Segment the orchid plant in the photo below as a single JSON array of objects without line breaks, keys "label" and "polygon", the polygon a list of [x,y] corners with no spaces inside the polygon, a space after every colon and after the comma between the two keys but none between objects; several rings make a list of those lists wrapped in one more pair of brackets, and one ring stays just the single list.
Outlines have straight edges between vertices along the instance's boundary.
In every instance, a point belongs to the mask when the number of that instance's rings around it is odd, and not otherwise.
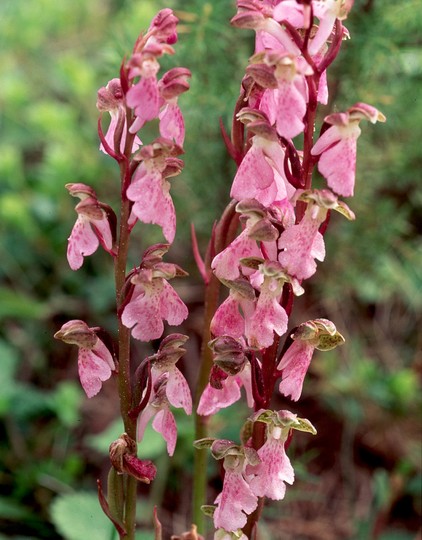
[{"label": "orchid plant", "polygon": [[[294,430],[317,434],[311,422],[287,410],[274,410],[272,403],[276,392],[294,401],[300,400],[304,380],[315,350],[327,351],[345,342],[333,322],[324,318],[312,319],[291,328],[289,324],[295,297],[304,294],[304,282],[313,276],[325,255],[324,239],[333,210],[353,221],[354,213],[340,197],[351,197],[354,193],[357,142],[361,120],[384,121],[384,116],[373,106],[362,103],[324,117],[317,135],[318,105],[328,103],[327,71],[349,34],[343,24],[352,6],[352,0],[238,0],[232,26],[255,30],[255,50],[246,69],[233,117],[231,136],[222,130],[227,150],[238,166],[230,191],[231,200],[212,232],[205,258],[201,257],[193,228],[193,253],[205,285],[205,307],[200,371],[194,401],[196,432],[192,531],[176,538],[198,539],[205,530],[204,514],[213,517],[215,540],[256,538],[257,525],[265,499],[282,500],[287,486],[294,482],[294,470],[287,454]],[[122,538],[134,539],[136,524],[136,481],[150,483],[156,475],[155,465],[138,457],[137,443],[141,444],[148,423],[164,437],[170,457],[174,452],[178,433],[172,408],[182,408],[189,416],[193,407],[190,389],[176,363],[183,357],[188,336],[178,333],[164,335],[164,322],[177,327],[188,317],[188,309],[169,281],[187,275],[179,265],[163,261],[176,235],[176,215],[170,192],[171,178],[181,173],[185,127],[177,98],[189,88],[190,71],[182,67],[171,69],[158,78],[160,57],[175,52],[177,18],[169,8],[159,12],[146,32],[138,37],[131,56],[123,61],[119,75],[98,92],[100,150],[115,160],[121,170],[119,220],[111,207],[100,201],[92,188],[83,184],[67,184],[68,192],[81,200],[76,206],[77,220],[69,238],[67,255],[70,267],[75,271],[101,246],[113,257],[116,293],[117,347],[103,329],[79,320],[68,321],[54,336],[79,348],[78,361],[80,381],[89,399],[99,393],[102,383],[113,375],[117,378],[124,434],[110,445],[111,466],[106,493],[99,483],[99,497],[102,508]],[[239,427],[240,441],[217,439],[208,432],[208,418],[241,399],[242,387],[252,414]],[[138,223],[159,225],[166,242],[150,246],[128,272],[128,247],[132,231]],[[206,504],[206,463],[208,452],[223,464],[222,490],[210,506]],[[143,359],[131,358],[130,337],[146,342],[162,339],[156,353]],[[144,126],[158,125],[157,138],[146,143]],[[316,168],[327,184],[320,189],[313,186]],[[161,538],[159,519],[155,512],[156,539]],[[109,112],[110,121],[104,133],[102,116]]]}]

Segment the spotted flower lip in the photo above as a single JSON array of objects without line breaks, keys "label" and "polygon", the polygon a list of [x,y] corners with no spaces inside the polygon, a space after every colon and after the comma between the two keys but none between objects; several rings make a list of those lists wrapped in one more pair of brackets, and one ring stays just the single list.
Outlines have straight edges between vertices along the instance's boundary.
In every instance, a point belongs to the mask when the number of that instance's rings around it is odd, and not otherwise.
[{"label": "spotted flower lip", "polygon": [[84,257],[91,255],[97,250],[100,244],[111,254],[114,254],[113,249],[113,233],[108,215],[102,204],[96,199],[95,192],[88,186],[71,184],[68,188],[71,194],[82,198],[75,208],[78,215],[76,222],[68,239],[67,258],[70,266],[72,270],[77,270],[83,265]]},{"label": "spotted flower lip", "polygon": [[100,338],[96,335],[97,328],[90,328],[84,321],[78,320],[73,320],[64,324],[60,330],[53,336],[56,338],[70,344],[74,344],[78,346],[78,367],[80,382],[88,398],[95,396],[100,390],[104,381],[108,380],[115,369],[114,360],[109,350]]}]

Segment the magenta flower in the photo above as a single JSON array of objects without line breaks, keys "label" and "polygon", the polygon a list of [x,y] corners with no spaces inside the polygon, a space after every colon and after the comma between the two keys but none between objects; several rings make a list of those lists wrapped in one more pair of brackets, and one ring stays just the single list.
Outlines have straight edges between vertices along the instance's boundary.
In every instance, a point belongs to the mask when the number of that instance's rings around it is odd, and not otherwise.
[{"label": "magenta flower", "polygon": [[109,215],[106,209],[111,211],[111,209],[97,200],[95,192],[92,188],[83,184],[67,184],[66,187],[72,195],[82,199],[75,208],[78,215],[76,222],[68,239],[67,258],[70,266],[72,270],[78,270],[83,264],[84,257],[93,254],[98,248],[100,243],[106,251],[114,255],[113,249],[113,235],[110,224]]},{"label": "magenta flower", "polygon": [[203,392],[200,399],[197,411],[198,415],[207,416],[215,414],[220,410],[228,407],[240,399],[241,395],[241,388],[244,387],[246,394],[247,402],[248,406],[252,408],[254,402],[252,394],[251,372],[249,364],[246,364],[242,371],[238,374],[234,376],[229,376],[221,382],[222,389],[215,388],[208,383]]},{"label": "magenta flower", "polygon": [[279,255],[279,261],[289,275],[301,280],[309,278],[315,273],[316,269],[315,259],[323,261],[325,257],[325,246],[323,237],[318,230],[321,224],[326,217],[327,209],[318,207],[317,205],[309,204],[305,214],[301,222],[286,229],[280,236],[278,242],[279,249],[282,250]]},{"label": "magenta flower", "polygon": [[176,226],[176,217],[175,210],[170,193],[170,183],[167,179],[166,173],[167,165],[167,160],[172,158],[165,158],[171,151],[172,146],[168,146],[163,142],[157,143],[158,149],[152,146],[145,147],[141,150],[144,159],[135,172],[132,182],[127,190],[127,198],[135,203],[132,208],[133,215],[144,223],[150,223],[158,225],[162,228],[163,234],[166,239],[169,243],[173,242],[175,236]]},{"label": "magenta flower", "polygon": [[297,401],[301,397],[304,379],[312,359],[313,355],[315,349],[324,350],[330,350],[344,343],[344,338],[337,330],[334,324],[330,321],[326,319],[315,319],[299,325],[291,336],[294,340],[281,359],[277,368],[282,371],[282,380],[279,385],[279,392],[286,396],[290,396],[293,401]]},{"label": "magenta flower", "polygon": [[254,312],[251,316],[246,319],[246,329],[245,333],[250,346],[256,348],[266,348],[271,346],[274,341],[274,332],[281,337],[287,330],[288,317],[284,309],[279,303],[284,280],[265,276],[260,287],[260,292]]},{"label": "magenta flower", "polygon": [[78,320],[73,320],[64,324],[54,337],[67,343],[77,345],[79,349],[78,356],[78,368],[81,384],[88,398],[95,396],[100,390],[104,381],[108,380],[115,369],[115,365],[111,353],[105,345],[96,334],[97,328],[89,328],[84,321]]},{"label": "magenta flower", "polygon": [[162,79],[159,81],[158,86],[161,98],[165,103],[159,114],[159,118],[160,122],[159,127],[160,133],[163,138],[174,141],[178,146],[182,147],[184,142],[185,132],[185,128],[183,116],[177,102],[179,95],[189,89],[189,85],[186,79],[192,75],[189,70],[185,68],[173,68],[163,75]]},{"label": "magenta flower", "polygon": [[159,338],[162,334],[164,330],[163,320],[167,321],[171,325],[178,325],[188,317],[188,309],[182,301],[177,293],[164,277],[159,276],[159,270],[154,271],[145,269],[142,269],[133,275],[130,280],[134,287],[129,301],[126,305],[121,316],[122,323],[127,327],[132,329],[132,336],[137,339],[144,341],[148,341]]},{"label": "magenta flower", "polygon": [[255,199],[268,208],[274,201],[279,201],[292,196],[294,192],[294,188],[288,183],[284,173],[284,151],[281,146],[277,142],[269,140],[256,134],[252,139],[252,144],[241,163],[238,169],[232,185],[230,196],[239,201],[246,199]]},{"label": "magenta flower", "polygon": [[250,488],[254,494],[260,497],[266,496],[274,500],[280,500],[284,498],[286,489],[286,482],[293,485],[294,479],[294,470],[286,453],[284,446],[288,436],[290,428],[283,429],[278,426],[273,426],[269,425],[267,429],[267,438],[264,444],[258,451],[258,455],[261,461],[258,465],[247,467],[247,474],[255,474],[254,478],[249,481]]},{"label": "magenta flower", "polygon": [[158,117],[159,111],[159,103],[160,99],[158,87],[157,75],[160,66],[156,59],[153,51],[144,50],[142,53],[135,53],[131,58],[129,62],[130,69],[129,74],[130,77],[140,76],[140,80],[129,89],[126,96],[126,102],[129,107],[133,109],[136,117],[135,121],[130,127],[130,133],[136,133],[148,121]]},{"label": "magenta flower", "polygon": [[251,514],[256,508],[258,504],[258,498],[252,491],[244,475],[244,470],[246,463],[244,457],[237,455],[228,455],[224,460],[223,464],[225,471],[223,487],[222,491],[214,501],[218,504],[213,515],[215,528],[221,528],[227,531],[235,531],[244,527],[247,521],[247,515]]},{"label": "magenta flower", "polygon": [[282,358],[279,364],[278,369],[283,371],[282,378],[279,387],[279,392],[286,396],[290,396],[293,401],[297,401],[301,397],[304,379],[309,367],[316,346],[310,341],[297,340],[293,342]]},{"label": "magenta flower", "polygon": [[137,438],[140,443],[143,438],[145,430],[150,420],[152,419],[152,426],[155,431],[161,434],[166,442],[168,455],[173,456],[177,440],[177,428],[174,416],[169,407],[169,402],[166,396],[166,386],[168,378],[168,374],[164,374],[155,382],[153,391],[150,397],[149,402],[143,411],[139,415],[137,421]]},{"label": "magenta flower", "polygon": [[306,112],[308,97],[308,89],[305,76],[312,74],[312,70],[308,64],[302,59],[297,59],[291,55],[285,54],[276,58],[274,74],[278,84],[278,89],[267,89],[264,94],[260,107],[267,115],[271,124],[275,124],[277,131],[279,135],[288,138],[292,138],[302,132],[304,128],[303,118]]},{"label": "magenta flower", "polygon": [[318,163],[318,169],[327,180],[328,185],[334,192],[345,197],[352,196],[354,192],[356,161],[357,140],[361,132],[359,125],[360,120],[366,119],[373,123],[386,121],[384,115],[370,105],[359,103],[352,107],[345,113],[335,113],[328,116],[323,120],[330,126],[317,141],[311,151],[312,155],[320,155]]},{"label": "magenta flower", "polygon": [[[99,89],[97,97],[97,107],[100,112],[106,111],[110,113],[111,119],[108,129],[105,135],[105,139],[110,148],[117,153],[124,153],[127,133],[127,125],[125,103],[124,95],[122,89],[120,79],[114,78],[106,86]],[[141,144],[139,137],[135,136],[131,152],[135,152]],[[106,150],[101,142],[100,150],[106,153]],[[116,135],[118,140],[115,140]],[[115,144],[120,141],[120,144]]]},{"label": "magenta flower", "polygon": [[187,382],[180,370],[176,367],[175,363],[168,361],[170,362],[164,362],[154,363],[151,370],[153,383],[156,382],[163,373],[167,373],[166,394],[167,398],[170,404],[177,408],[183,408],[189,416],[192,412],[192,399],[189,387]]}]

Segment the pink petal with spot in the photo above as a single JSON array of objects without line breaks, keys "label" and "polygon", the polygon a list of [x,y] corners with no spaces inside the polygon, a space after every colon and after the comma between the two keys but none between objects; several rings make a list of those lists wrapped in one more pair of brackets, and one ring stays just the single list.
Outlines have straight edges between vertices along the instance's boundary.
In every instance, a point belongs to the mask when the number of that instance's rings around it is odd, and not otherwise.
[{"label": "pink petal with spot", "polygon": [[[130,88],[126,96],[126,101],[128,106],[134,109],[139,123],[141,124],[138,129],[146,122],[158,117],[159,111],[159,93],[156,77],[142,77],[138,83]],[[133,130],[134,126],[132,126],[130,130],[132,132],[137,131],[137,129]]]},{"label": "pink petal with spot", "polygon": [[239,310],[239,300],[231,293],[226,300],[221,304],[215,313],[210,326],[211,332],[214,336],[227,335],[235,338],[239,338],[244,334],[245,326],[245,322]]},{"label": "pink petal with spot", "polygon": [[269,205],[273,202],[276,191],[276,187],[274,183],[274,173],[272,167],[268,164],[263,151],[257,144],[253,144],[245,156],[240,165],[233,182],[230,194],[235,199],[239,200],[250,198],[255,198],[265,206]]},{"label": "pink petal with spot", "polygon": [[305,98],[293,82],[279,81],[279,89],[274,91],[275,95],[276,109],[276,128],[279,135],[288,138],[292,138],[302,132],[304,127],[303,118],[306,111],[306,102]]},{"label": "pink petal with spot", "polygon": [[284,334],[287,330],[288,317],[284,309],[279,303],[276,298],[272,297],[263,291],[259,297],[255,311],[252,317],[248,318],[246,325],[246,336],[250,345],[254,347],[263,348],[270,347],[274,340],[274,331],[280,336]]},{"label": "pink petal with spot", "polygon": [[102,382],[109,379],[111,375],[111,368],[108,362],[105,361],[92,350],[81,348],[80,347],[78,357],[78,368],[81,384],[89,399],[94,396],[101,390]]},{"label": "pink petal with spot", "polygon": [[159,306],[159,291],[157,291],[158,284],[150,287],[150,290],[146,291],[139,290],[134,293],[131,300],[124,308],[121,318],[122,322],[126,327],[131,328],[133,337],[142,341],[148,341],[160,338],[164,330],[164,326],[160,315]]},{"label": "pink petal with spot", "polygon": [[175,448],[177,439],[177,428],[175,420],[173,415],[171,411],[167,408],[162,408],[156,415],[152,423],[152,426],[154,430],[162,435],[167,444],[167,449],[169,456],[173,456]]},{"label": "pink petal with spot", "polygon": [[168,103],[160,113],[159,116],[160,121],[159,128],[161,136],[167,139],[174,140],[176,144],[182,147],[184,142],[185,134],[185,128],[183,116],[179,106],[175,103]]},{"label": "pink petal with spot", "polygon": [[270,435],[264,445],[258,450],[258,454],[261,459],[261,463],[253,467],[248,467],[246,472],[257,474],[250,482],[250,487],[253,493],[260,497],[266,496],[274,500],[280,500],[284,498],[286,489],[285,481],[291,484],[294,482],[294,471],[284,447],[284,440],[280,439],[275,439]]},{"label": "pink petal with spot", "polygon": [[283,356],[279,364],[278,369],[282,369],[282,380],[279,385],[279,390],[284,396],[291,396],[292,401],[296,401],[301,397],[304,379],[310,364],[315,348],[314,346],[301,340],[295,340]]},{"label": "pink petal with spot", "polygon": [[235,377],[229,377],[223,382],[223,389],[216,389],[207,384],[201,396],[198,407],[197,412],[199,415],[206,416],[216,414],[218,411],[231,405],[240,399],[241,395],[239,380]]},{"label": "pink petal with spot", "polygon": [[192,412],[192,400],[190,390],[187,382],[185,378],[177,367],[175,367],[169,371],[169,376],[166,387],[166,394],[170,404],[177,408],[183,408],[189,416]]},{"label": "pink petal with spot", "polygon": [[323,176],[327,179],[328,186],[338,194],[346,197],[353,196],[354,191],[356,164],[356,158],[357,142],[355,137],[351,137],[341,140],[335,145],[321,154],[318,164],[318,169]]},{"label": "pink petal with spot", "polygon": [[164,236],[169,243],[173,242],[175,236],[176,224],[176,217],[173,202],[169,193],[170,185],[168,181],[164,179],[158,170],[154,169],[146,172],[130,185],[127,191],[127,195],[129,199],[135,202],[132,209],[135,216],[142,222],[156,224],[162,228]]},{"label": "pink petal with spot", "polygon": [[87,218],[83,215],[79,215],[72,230],[71,234],[68,240],[67,257],[70,266],[72,270],[77,270],[82,266],[84,257],[93,254],[97,249],[99,245],[99,240],[93,231]]},{"label": "pink petal with spot", "polygon": [[222,491],[215,501],[219,504],[215,510],[213,518],[215,527],[224,529],[227,531],[235,531],[245,526],[247,519],[247,515],[251,514],[256,508],[258,504],[257,496],[251,491],[250,487],[240,472],[228,469],[225,474],[223,487]]},{"label": "pink petal with spot", "polygon": [[211,264],[212,269],[217,277],[229,280],[234,280],[239,277],[240,273],[239,268],[239,259],[247,257],[262,257],[262,253],[259,249],[255,240],[249,238],[247,229],[245,229],[230,245],[217,255],[214,258]]},{"label": "pink petal with spot", "polygon": [[162,290],[160,292],[160,316],[171,325],[179,325],[187,318],[189,313],[187,308],[174,289],[167,281],[163,280]]}]

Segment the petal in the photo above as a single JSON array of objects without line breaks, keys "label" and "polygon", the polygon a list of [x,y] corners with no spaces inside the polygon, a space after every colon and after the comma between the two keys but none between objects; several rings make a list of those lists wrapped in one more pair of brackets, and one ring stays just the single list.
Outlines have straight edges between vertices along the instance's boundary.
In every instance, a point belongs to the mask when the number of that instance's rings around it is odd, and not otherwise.
[{"label": "petal", "polygon": [[185,132],[185,127],[182,112],[176,103],[170,103],[160,112],[159,117],[160,121],[159,128],[161,136],[167,139],[174,140],[176,144],[182,147],[184,142]]},{"label": "petal", "polygon": [[223,389],[216,389],[207,384],[201,396],[197,411],[198,415],[207,416],[217,413],[221,409],[229,406],[239,400],[241,396],[239,380],[235,377],[229,377],[223,382]]},{"label": "petal", "polygon": [[279,389],[280,393],[286,396],[291,396],[292,401],[296,401],[301,397],[304,379],[310,364],[315,347],[308,343],[298,340],[293,342],[282,358],[277,369],[282,369],[282,380],[279,385]]},{"label": "petal", "polygon": [[175,367],[169,371],[169,376],[166,387],[166,394],[170,404],[177,408],[183,408],[189,416],[192,412],[192,399],[190,390],[187,382],[185,378],[177,367]]},{"label": "petal", "polygon": [[276,119],[276,127],[279,135],[291,139],[303,131],[304,125],[302,120],[306,111],[306,99],[294,84],[284,81],[279,82]]},{"label": "petal", "polygon": [[165,280],[163,280],[163,287],[160,296],[160,316],[171,325],[180,325],[189,315],[188,309],[172,286]]},{"label": "petal", "polygon": [[273,201],[267,201],[268,197],[264,197],[264,201],[261,200],[262,196],[266,195],[266,190],[272,186],[274,182],[274,175],[272,167],[268,164],[263,151],[257,144],[253,144],[242,161],[237,172],[233,182],[230,195],[239,201],[248,198],[255,198],[264,205],[269,204]]},{"label": "petal", "polygon": [[78,368],[80,380],[83,388],[89,398],[93,397],[101,390],[102,382],[109,379],[111,375],[111,369],[108,363],[98,356],[92,350],[81,348],[80,347],[78,357]]},{"label": "petal", "polygon": [[135,216],[142,222],[155,224],[160,226],[166,239],[169,243],[173,242],[175,236],[176,224],[176,217],[173,202],[169,193],[170,183],[162,177],[161,173],[157,170],[153,170],[129,186],[127,193],[128,198],[135,202],[132,209]]},{"label": "petal", "polygon": [[289,459],[285,452],[283,440],[276,440],[270,436],[262,447],[258,450],[258,454],[262,461],[254,468],[250,467],[247,472],[255,472],[256,476],[250,481],[250,486],[253,493],[260,497],[266,496],[274,500],[280,500],[284,498],[286,489],[285,481],[292,485],[294,478],[294,471]]},{"label": "petal", "polygon": [[70,266],[72,270],[77,270],[83,265],[83,257],[93,254],[99,246],[99,241],[92,229],[87,218],[81,215],[79,215],[73,228],[70,236],[68,240],[67,257]]},{"label": "petal", "polygon": [[177,439],[177,428],[175,420],[173,415],[169,409],[163,407],[156,415],[152,423],[152,426],[154,430],[162,435],[167,444],[167,449],[169,456],[173,456],[175,448]]},{"label": "petal", "polygon": [[221,252],[215,256],[211,264],[212,269],[217,277],[229,280],[234,280],[239,277],[240,273],[239,268],[239,259],[247,257],[261,257],[262,255],[255,240],[249,238],[247,228],[230,244]]},{"label": "petal", "polygon": [[222,528],[228,531],[235,531],[245,526],[247,519],[247,515],[253,512],[256,508],[258,504],[257,496],[252,492],[248,484],[240,473],[230,470],[226,470],[222,492],[217,499],[218,505],[214,513],[214,524],[216,528]]},{"label": "petal", "polygon": [[221,304],[215,313],[210,325],[211,332],[214,336],[227,335],[236,338],[240,337],[244,334],[245,322],[239,310],[239,302],[233,294],[230,294],[228,298]]},{"label": "petal", "polygon": [[126,327],[131,328],[133,337],[142,341],[148,341],[160,338],[164,330],[164,326],[160,315],[159,306],[159,295],[155,289],[151,288],[152,290],[134,295],[131,300],[124,308],[121,318],[122,322]]},{"label": "petal", "polygon": [[355,179],[356,161],[356,149],[357,143],[355,137],[349,137],[340,141],[334,146],[322,153],[318,163],[318,169],[323,176],[327,179],[328,186],[338,194],[346,197],[353,196]]}]

